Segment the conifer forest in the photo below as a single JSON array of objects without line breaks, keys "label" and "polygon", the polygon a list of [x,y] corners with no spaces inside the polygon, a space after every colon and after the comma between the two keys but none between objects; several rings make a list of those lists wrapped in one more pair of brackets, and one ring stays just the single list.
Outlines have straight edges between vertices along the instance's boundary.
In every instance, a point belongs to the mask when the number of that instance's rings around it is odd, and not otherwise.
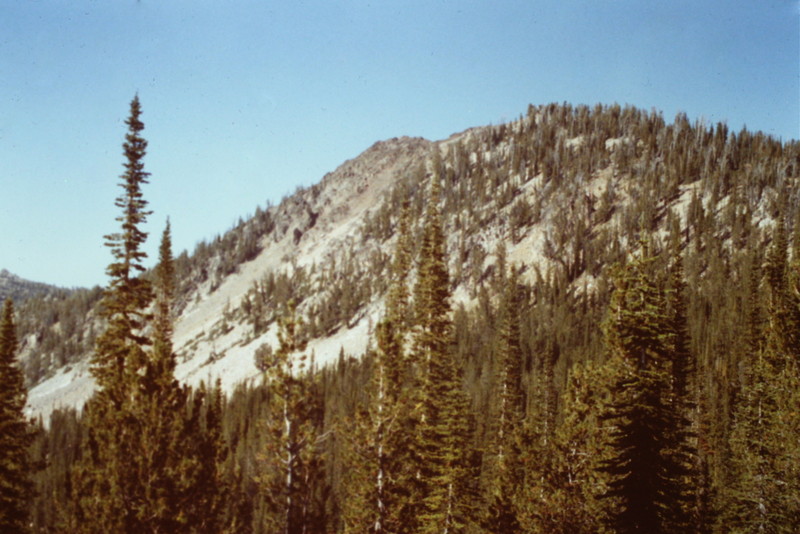
[{"label": "conifer forest", "polygon": [[[800,533],[800,143],[678,116],[670,123],[659,113],[622,105],[531,105],[521,117],[425,145],[423,156],[407,167],[359,226],[357,242],[376,244],[370,256],[346,251],[333,262],[272,272],[219,313],[220,333],[246,324],[247,346],[262,377],[226,391],[217,380],[190,386],[176,379],[175,323],[200,283],[211,292],[262,252],[263,243],[281,231],[302,243],[303,231],[290,232],[277,207],[268,206],[215,240],[200,243],[192,254],[173,255],[169,219],[163,228],[155,268],[145,254],[148,182],[147,143],[140,98],[129,103],[116,210],[104,240],[109,253],[106,288],[53,292],[4,303],[0,329],[0,533],[472,534],[559,533]],[[81,409],[64,407],[32,420],[25,408],[29,388],[88,354],[95,390]],[[308,341],[348,327],[370,306],[380,306],[363,355],[342,352],[321,365]],[[275,344],[253,342],[270,327],[277,331]],[[522,244],[536,242],[541,254],[526,258]],[[319,195],[317,185],[297,194]],[[318,216],[306,209],[312,227]]]}]

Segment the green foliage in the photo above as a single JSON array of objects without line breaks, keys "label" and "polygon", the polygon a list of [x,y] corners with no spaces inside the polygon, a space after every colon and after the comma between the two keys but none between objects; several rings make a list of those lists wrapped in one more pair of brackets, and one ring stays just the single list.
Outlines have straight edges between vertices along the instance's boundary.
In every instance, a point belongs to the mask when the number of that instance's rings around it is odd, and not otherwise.
[{"label": "green foliage", "polygon": [[610,477],[601,469],[612,457],[610,434],[613,427],[607,423],[612,403],[611,386],[618,373],[619,360],[610,360],[602,363],[592,362],[573,365],[563,396],[563,417],[555,431],[550,447],[533,447],[531,452],[541,454],[543,458],[531,457],[529,461],[536,467],[528,470],[528,482],[521,516],[529,531],[569,534],[607,532],[605,527],[609,511],[617,508],[617,502],[608,496]]},{"label": "green foliage", "polygon": [[17,366],[16,359],[18,344],[15,330],[13,301],[5,299],[0,318],[0,394],[0,528],[1,532],[16,533],[29,532],[30,503],[33,491],[32,474],[32,464],[28,449],[33,439],[33,431],[24,414],[27,393],[24,387],[22,373]]},{"label": "green foliage", "polygon": [[752,354],[748,366],[743,387],[736,404],[730,441],[731,451],[731,483],[724,489],[722,522],[737,532],[793,532],[800,526],[800,484],[797,479],[800,472],[800,417],[797,410],[799,385],[797,338],[799,326],[800,298],[793,287],[798,275],[796,257],[790,274],[787,259],[787,241],[783,225],[779,222],[774,232],[773,242],[766,259],[765,280],[768,295],[766,337],[763,349]]},{"label": "green foliage", "polygon": [[348,462],[349,479],[343,510],[344,532],[408,532],[414,507],[410,498],[415,488],[415,455],[411,446],[412,435],[406,430],[416,423],[417,413],[410,400],[413,395],[410,363],[406,353],[409,314],[408,279],[411,262],[409,225],[410,221],[409,207],[406,202],[401,215],[392,268],[392,282],[387,296],[385,313],[376,330],[377,351],[372,368],[372,377],[365,406],[358,411],[348,428],[357,439],[349,439]]},{"label": "green foliage", "polygon": [[147,235],[140,229],[148,214],[141,189],[149,174],[144,171],[143,160],[147,143],[140,135],[144,127],[139,117],[141,112],[139,101],[135,96],[127,123],[129,130],[123,146],[126,162],[120,185],[123,191],[114,204],[123,212],[118,220],[121,224],[120,232],[106,236],[106,244],[111,248],[113,261],[107,269],[110,281],[103,300],[103,315],[108,325],[104,333],[99,336],[92,362],[92,373],[99,389],[86,405],[87,421],[87,437],[83,447],[83,455],[74,473],[72,506],[68,520],[69,528],[85,532],[132,532],[143,527],[150,514],[145,504],[148,500],[146,481],[138,477],[139,460],[146,462],[134,445],[142,434],[139,425],[145,423],[137,415],[142,397],[139,378],[145,375],[148,359],[146,348],[150,343],[143,330],[151,318],[147,309],[152,300],[152,291],[149,281],[139,276],[144,270],[142,263],[147,254],[141,249]]},{"label": "green foliage", "polygon": [[[133,98],[124,150],[127,159],[121,185],[124,191],[115,204],[122,210],[120,232],[106,237],[114,259],[107,271],[111,279],[103,301],[107,329],[99,336],[91,370],[98,388],[85,407],[85,429],[80,458],[72,469],[70,500],[66,516],[66,529],[73,532],[203,532],[217,530],[222,488],[216,474],[222,449],[219,439],[219,398],[204,410],[202,393],[197,396],[192,410],[188,408],[189,391],[174,379],[175,357],[172,348],[172,300],[174,292],[174,270],[169,225],[163,234],[154,292],[151,282],[142,276],[146,234],[140,230],[148,214],[141,189],[147,178],[142,162],[147,144],[140,134],[143,129],[138,98]],[[155,315],[148,310],[155,294]]]},{"label": "green foliage", "polygon": [[450,310],[450,285],[447,266],[444,237],[439,216],[439,180],[435,177],[432,182],[414,295],[415,319],[413,331],[413,360],[420,372],[419,400],[420,422],[415,448],[419,456],[418,477],[421,487],[419,492],[421,507],[417,516],[419,524],[415,532],[438,532],[465,529],[474,519],[474,485],[477,474],[475,456],[471,447],[472,425],[468,398],[462,386],[461,373],[451,348],[453,334]]},{"label": "green foliage", "polygon": [[[523,357],[521,344],[519,276],[517,270],[512,267],[503,290],[500,308],[499,342],[497,349],[497,361],[499,368],[493,387],[494,405],[490,415],[494,425],[490,426],[489,444],[484,453],[484,471],[488,472],[487,494],[485,498],[489,504],[488,516],[483,519],[485,524],[492,532],[521,532],[519,505],[524,498],[523,491],[526,475],[522,460],[529,451],[522,448],[528,427],[525,418],[527,404],[523,384]],[[504,258],[499,267],[501,274],[505,277]]]},{"label": "green foliage", "polygon": [[97,287],[93,289],[78,289],[73,291],[61,290],[54,291],[44,296],[33,297],[22,302],[18,308],[20,317],[17,325],[22,352],[27,354],[21,364],[25,372],[26,382],[30,385],[36,384],[42,379],[53,374],[57,369],[75,362],[81,357],[91,352],[94,346],[97,332],[95,326],[96,317],[94,309],[102,299],[103,293],[101,288]]},{"label": "green foliage", "polygon": [[[296,421],[314,437],[296,471],[295,501],[308,504],[292,516],[310,518],[295,522],[317,532],[370,531],[401,532],[435,530],[444,522],[471,532],[597,532],[627,529],[649,511],[650,531],[797,531],[797,358],[798,230],[766,239],[762,229],[776,221],[799,221],[800,144],[690,121],[681,113],[669,124],[659,113],[618,106],[551,105],[530,107],[526,115],[508,124],[471,130],[440,144],[426,160],[409,165],[348,245],[317,265],[264,274],[242,301],[223,313],[226,322],[247,320],[255,337],[264,334],[291,299],[308,319],[293,332],[297,342],[352,325],[388,291],[385,316],[374,328],[374,351],[360,361],[342,354],[336,364],[317,372],[295,373],[294,391],[307,392],[309,405],[287,403],[272,385],[241,388],[220,405],[221,434],[196,443],[217,443],[216,484],[225,494],[220,532],[275,532],[276,502],[286,503],[283,483],[271,486],[269,462],[256,463],[255,456],[280,453],[281,406],[296,406]],[[19,321],[28,379],[35,382],[91,345],[97,323],[87,312],[98,294],[80,292],[25,301]],[[81,487],[80,469],[70,481],[65,474],[77,455],[111,461],[103,446],[115,440],[91,429],[92,405],[81,427],[67,413],[56,416],[34,445],[35,456],[48,464],[36,483],[44,492],[33,504],[35,527],[51,528],[69,486]],[[269,233],[276,239],[292,232],[268,209],[176,261],[175,314],[194,290],[211,291],[259,250]],[[132,335],[106,346],[146,375],[154,355],[170,353],[155,331],[162,313],[157,302],[130,314]],[[508,298],[507,258],[492,250],[494,238],[507,244],[520,265],[516,296]],[[216,411],[205,401],[184,407],[183,429],[216,426],[198,415]],[[626,262],[631,247],[648,240],[659,257],[634,258],[616,274],[608,266]],[[406,223],[410,238],[391,257],[384,248]],[[121,501],[117,487],[103,481],[103,508]],[[271,368],[279,351],[256,353],[263,368]],[[402,261],[410,272],[404,284],[393,283]],[[451,310],[450,295],[456,286],[465,303]],[[428,169],[442,188],[427,196]],[[157,287],[156,272],[133,275]],[[470,504],[448,517],[448,505]],[[122,426],[110,409],[106,420]]]},{"label": "green foliage", "polygon": [[315,514],[320,508],[314,506],[315,494],[322,472],[322,463],[317,450],[321,437],[319,433],[319,397],[307,366],[305,354],[296,354],[304,352],[304,342],[298,337],[300,322],[295,313],[291,300],[281,321],[278,335],[279,345],[264,375],[265,384],[273,394],[267,424],[264,448],[261,455],[261,461],[264,465],[259,481],[269,512],[265,519],[267,531],[291,534],[313,531],[320,520]]},{"label": "green foliage", "polygon": [[605,463],[604,469],[611,477],[607,495],[618,500],[618,505],[611,510],[609,524],[616,532],[684,532],[690,525],[690,496],[683,486],[687,481],[690,451],[684,422],[685,412],[686,356],[685,341],[679,342],[677,325],[680,320],[667,314],[668,294],[653,281],[652,263],[656,260],[645,242],[640,256],[621,269],[615,278],[616,284],[605,328],[610,360],[619,360],[619,374],[611,388],[614,400],[612,410],[607,419],[616,425],[612,435],[613,456]]}]

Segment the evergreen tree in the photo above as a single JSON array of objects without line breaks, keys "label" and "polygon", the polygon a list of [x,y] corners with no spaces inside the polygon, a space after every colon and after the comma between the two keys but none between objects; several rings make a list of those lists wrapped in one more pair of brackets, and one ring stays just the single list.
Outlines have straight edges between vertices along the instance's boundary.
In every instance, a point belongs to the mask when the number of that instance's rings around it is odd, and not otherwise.
[{"label": "evergreen tree", "polygon": [[440,188],[439,179],[434,177],[427,211],[414,296],[416,319],[414,334],[414,359],[421,370],[420,421],[417,446],[420,462],[418,476],[421,486],[421,510],[417,515],[419,523],[416,531],[422,533],[463,531],[474,518],[476,467],[475,454],[471,446],[472,428],[469,403],[461,381],[461,373],[451,347],[453,335],[450,313],[450,285],[447,267],[445,245],[438,204]]},{"label": "evergreen tree", "polygon": [[172,252],[171,225],[168,218],[159,247],[159,261],[154,270],[155,285],[155,311],[153,323],[153,343],[154,347],[153,354],[155,360],[160,362],[169,369],[164,372],[160,373],[163,377],[169,377],[173,374],[175,360],[172,349],[172,336],[174,329],[172,307],[175,296],[175,266]]},{"label": "evergreen tree", "polygon": [[797,363],[797,346],[798,324],[795,318],[800,309],[797,292],[790,287],[798,273],[796,266],[789,273],[786,252],[787,243],[782,223],[777,224],[765,266],[765,279],[768,296],[765,343],[762,349],[754,353],[747,367],[744,384],[737,400],[731,437],[730,483],[723,489],[724,508],[721,515],[722,523],[738,532],[795,532],[800,526],[800,504],[797,498],[800,493],[800,451],[800,416],[797,409],[800,380]]},{"label": "evergreen tree", "polygon": [[[499,341],[497,356],[499,371],[494,388],[496,406],[492,413],[491,443],[486,455],[490,479],[488,496],[489,506],[488,515],[483,522],[490,531],[508,533],[521,532],[518,507],[521,491],[524,485],[525,474],[522,464],[522,446],[525,436],[525,418],[526,396],[523,387],[523,361],[520,328],[520,309],[519,280],[518,271],[512,266],[508,275],[502,274],[505,281],[501,303]],[[505,269],[502,261],[497,261],[501,268]]]},{"label": "evergreen tree", "polygon": [[800,384],[795,375],[778,371],[772,363],[775,356],[771,354],[757,354],[747,373],[747,382],[740,395],[734,416],[734,425],[731,436],[730,485],[724,488],[724,508],[721,515],[722,525],[736,532],[796,532],[800,524],[800,507],[797,503],[800,456],[797,441],[799,428],[797,412],[797,391]]},{"label": "evergreen tree", "polygon": [[708,532],[714,522],[710,491],[710,482],[705,460],[699,456],[698,443],[701,424],[697,410],[697,388],[695,357],[691,352],[686,299],[686,284],[679,238],[679,234],[675,234],[672,244],[666,291],[667,316],[666,331],[668,336],[671,372],[667,400],[669,423],[665,430],[675,478],[672,483],[672,509],[667,512],[669,531],[692,531],[698,533]]},{"label": "evergreen tree", "polygon": [[[219,458],[219,447],[212,451],[198,445],[208,442],[207,425],[199,422],[200,405],[195,406],[194,414],[187,412],[189,393],[174,377],[175,357],[172,346],[173,320],[171,310],[175,283],[169,223],[164,232],[160,248],[160,260],[155,272],[155,292],[149,279],[143,276],[145,253],[141,249],[147,235],[140,229],[149,213],[140,186],[147,182],[142,160],[148,143],[140,136],[143,126],[138,98],[133,98],[124,151],[127,159],[121,185],[124,191],[115,204],[122,209],[121,232],[107,236],[114,260],[106,270],[111,279],[103,303],[107,329],[98,338],[91,371],[97,383],[97,390],[85,407],[86,436],[82,448],[82,456],[73,471],[71,503],[66,526],[72,532],[118,532],[122,533],[201,532],[216,529],[222,486],[216,482],[214,475]],[[155,295],[155,315],[148,311]]]},{"label": "evergreen tree", "polygon": [[577,363],[571,368],[563,396],[563,417],[557,426],[551,447],[545,449],[545,457],[536,463],[541,468],[530,471],[523,514],[526,531],[568,534],[588,534],[608,531],[605,524],[618,505],[617,499],[607,497],[609,477],[601,467],[613,457],[609,436],[611,428],[607,421],[612,406],[611,387],[618,375],[621,362],[617,357],[602,363],[593,362]]},{"label": "evergreen tree", "polygon": [[15,362],[18,346],[14,318],[14,307],[11,299],[5,299],[0,318],[0,395],[0,531],[11,534],[29,532],[30,503],[33,496],[32,473],[32,465],[29,455],[29,448],[33,439],[33,430],[23,414],[27,395],[24,385],[22,373]]},{"label": "evergreen tree", "polygon": [[142,264],[147,254],[141,249],[148,235],[141,229],[149,213],[141,188],[150,174],[144,171],[143,160],[148,142],[140,136],[144,126],[140,118],[141,108],[137,95],[130,104],[130,115],[126,122],[128,129],[123,149],[126,160],[120,185],[123,191],[114,204],[123,211],[117,220],[121,225],[121,232],[106,235],[106,245],[110,247],[114,260],[106,269],[110,280],[104,296],[102,312],[107,324],[106,330],[98,337],[91,370],[98,388],[85,407],[87,437],[82,449],[82,457],[74,472],[72,491],[72,505],[68,527],[75,532],[133,532],[140,526],[142,490],[138,483],[138,465],[131,453],[131,446],[142,432],[132,414],[140,398],[138,389],[139,378],[145,374],[149,358],[145,349],[151,342],[144,332],[150,317],[148,309],[153,297],[151,283],[141,275],[145,269]]},{"label": "evergreen tree", "polygon": [[140,482],[143,492],[140,514],[144,517],[139,528],[149,532],[204,532],[219,529],[220,508],[224,487],[217,472],[225,449],[219,438],[220,391],[218,386],[210,400],[202,390],[195,398],[193,410],[187,414],[190,392],[174,378],[176,361],[172,346],[173,319],[172,308],[175,282],[171,243],[171,228],[168,222],[163,234],[159,250],[159,261],[155,270],[155,311],[153,319],[152,350],[148,351],[148,359],[144,373],[137,384],[139,401],[132,408],[132,416],[139,421],[140,435],[130,445],[138,448]]},{"label": "evergreen tree", "polygon": [[409,392],[405,380],[408,374],[405,345],[408,319],[408,297],[407,280],[410,267],[410,215],[408,203],[405,201],[400,219],[398,234],[391,271],[392,281],[386,300],[385,312],[376,329],[377,350],[373,362],[372,378],[366,407],[357,414],[354,426],[356,430],[350,444],[352,450],[349,470],[351,477],[345,504],[345,532],[407,532],[408,524],[404,520],[410,507],[408,486],[413,484],[414,472],[409,468],[414,462],[408,460],[410,436],[408,423],[415,417],[408,399]]},{"label": "evergreen tree", "polygon": [[767,315],[766,336],[770,355],[778,357],[770,363],[781,369],[789,362],[800,363],[800,294],[798,288],[800,258],[793,257],[791,270],[788,255],[788,241],[783,221],[779,218],[773,233],[772,244],[768,251],[764,269],[767,293]]},{"label": "evergreen tree", "polygon": [[290,301],[280,323],[278,336],[279,344],[271,362],[266,362],[265,383],[271,393],[269,417],[267,424],[267,439],[261,458],[264,465],[264,473],[259,479],[270,513],[266,519],[268,532],[288,534],[302,534],[314,532],[314,497],[321,474],[321,467],[317,449],[320,438],[315,420],[316,396],[312,386],[312,377],[306,365],[305,345],[298,336],[301,323],[295,314],[294,304]]},{"label": "evergreen tree", "polygon": [[230,497],[229,484],[224,480],[222,467],[228,455],[228,447],[222,434],[223,412],[223,393],[219,377],[211,390],[207,390],[205,383],[201,383],[199,390],[195,393],[190,413],[184,415],[186,421],[181,425],[176,423],[176,427],[182,428],[183,432],[178,435],[183,453],[175,456],[181,462],[175,472],[182,483],[176,509],[183,524],[174,532],[190,532],[194,533],[213,532],[239,532],[239,529],[226,530],[230,525],[223,525],[223,520]]},{"label": "evergreen tree", "polygon": [[500,341],[498,351],[498,359],[500,364],[499,401],[496,448],[497,462],[502,472],[515,464],[518,459],[515,455],[515,437],[523,424],[525,413],[526,399],[523,387],[523,359],[520,335],[521,300],[519,294],[519,279],[518,272],[513,266],[508,276],[504,293],[502,315],[500,327]]},{"label": "evergreen tree", "polygon": [[611,477],[608,495],[619,500],[619,507],[610,516],[610,527],[618,532],[684,532],[686,527],[686,512],[689,507],[682,485],[686,480],[688,466],[684,454],[687,438],[678,422],[683,415],[674,391],[676,363],[675,329],[667,313],[667,294],[653,279],[653,267],[656,257],[650,255],[648,245],[644,243],[641,255],[621,269],[615,278],[616,285],[604,329],[610,357],[621,359],[621,371],[613,387],[614,404],[612,413],[607,418],[615,424],[612,445],[614,455],[603,468]]}]

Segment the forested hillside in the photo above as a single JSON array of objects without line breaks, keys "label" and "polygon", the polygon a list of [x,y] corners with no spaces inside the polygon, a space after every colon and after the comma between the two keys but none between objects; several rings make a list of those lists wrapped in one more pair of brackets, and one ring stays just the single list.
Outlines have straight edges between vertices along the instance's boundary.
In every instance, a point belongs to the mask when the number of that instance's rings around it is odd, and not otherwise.
[{"label": "forested hillside", "polygon": [[11,298],[20,302],[35,296],[41,296],[58,292],[60,290],[54,286],[42,283],[33,282],[21,278],[4,269],[0,271],[0,299]]},{"label": "forested hillside", "polygon": [[[79,291],[60,300],[31,299],[19,305],[15,316],[30,385],[94,352],[90,373],[98,386],[81,416],[73,409],[56,410],[46,426],[41,421],[31,447],[37,493],[30,511],[35,532],[100,532],[794,532],[800,524],[800,144],[688,120],[618,105],[589,107],[554,104],[529,108],[524,116],[506,124],[477,128],[438,142],[403,139],[377,145],[318,184],[265,209],[219,238],[173,260],[166,231],[158,268],[146,272],[137,256],[140,234],[114,234],[108,291]],[[237,386],[177,382],[243,356],[259,378]],[[321,342],[346,332],[363,336],[364,355]],[[138,122],[132,103],[129,162],[141,163]],[[132,173],[125,194],[141,203],[140,178]],[[180,366],[203,360],[193,375]],[[201,309],[205,323],[190,330]]]}]

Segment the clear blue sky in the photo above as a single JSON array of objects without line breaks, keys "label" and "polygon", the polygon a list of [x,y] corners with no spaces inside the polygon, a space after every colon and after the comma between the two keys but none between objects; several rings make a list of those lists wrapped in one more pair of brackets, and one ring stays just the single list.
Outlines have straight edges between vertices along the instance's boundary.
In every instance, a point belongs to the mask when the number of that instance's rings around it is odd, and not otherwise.
[{"label": "clear blue sky", "polygon": [[152,177],[144,192],[154,212],[149,221],[151,260],[167,215],[172,220],[176,253],[220,232],[270,199],[274,203],[300,185],[310,185],[378,140],[403,135],[440,139],[469,127],[511,120],[524,113],[529,103],[620,103],[661,110],[669,121],[679,111],[738,129],[744,125],[787,140],[800,138],[800,11],[797,0],[685,1],[617,0],[429,1],[324,1],[0,0],[0,266],[26,278],[72,287],[106,283],[104,270],[110,259],[101,236],[116,230],[114,201],[123,160],[121,150],[129,101],[139,92],[149,149],[145,164]]}]

